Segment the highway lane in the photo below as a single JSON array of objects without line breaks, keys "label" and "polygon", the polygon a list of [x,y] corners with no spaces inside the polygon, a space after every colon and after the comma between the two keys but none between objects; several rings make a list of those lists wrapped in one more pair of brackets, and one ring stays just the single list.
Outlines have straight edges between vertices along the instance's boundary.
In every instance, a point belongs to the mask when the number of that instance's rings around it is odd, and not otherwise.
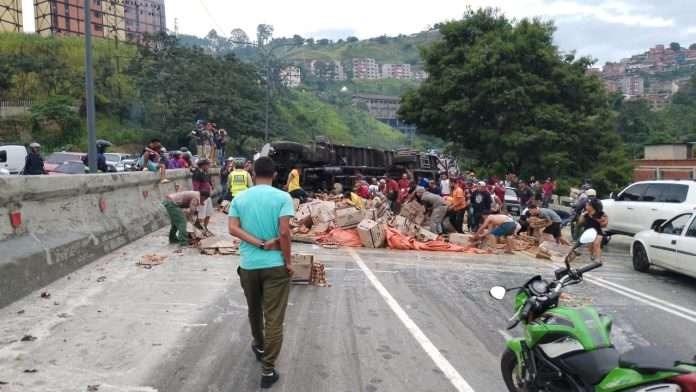
[{"label": "highway lane", "polygon": [[[50,299],[41,299],[38,292],[0,310],[0,382],[0,391],[81,391],[98,384],[101,391],[257,391],[260,368],[249,350],[250,335],[246,321],[244,299],[235,274],[237,256],[202,256],[191,248],[178,255],[166,242],[166,229],[135,242],[43,289],[53,294]],[[331,287],[293,286],[285,329],[285,340],[278,366],[282,376],[274,391],[455,391],[459,390],[500,391],[504,388],[499,375],[499,356],[504,348],[503,333],[518,334],[519,330],[503,331],[511,311],[511,297],[499,302],[488,297],[488,288],[497,284],[513,286],[538,273],[552,275],[554,264],[522,254],[511,256],[475,256],[458,254],[359,249],[354,253],[346,249],[326,249],[297,243],[296,251],[315,253],[327,266]],[[696,280],[661,271],[643,275],[633,271],[626,253],[628,242],[617,237],[609,246],[604,267],[592,274],[594,283],[586,282],[569,290],[573,303],[592,303],[615,319],[613,338],[622,352],[637,346],[654,345],[688,358],[696,354],[695,322],[687,320],[696,309]],[[148,271],[133,264],[145,253],[168,254],[167,262]],[[214,230],[224,232],[225,216],[215,216]],[[38,337],[31,343],[18,341],[26,333]],[[644,296],[623,290],[627,288],[663,301],[658,304]],[[37,373],[23,373],[28,369],[36,369]]]}]

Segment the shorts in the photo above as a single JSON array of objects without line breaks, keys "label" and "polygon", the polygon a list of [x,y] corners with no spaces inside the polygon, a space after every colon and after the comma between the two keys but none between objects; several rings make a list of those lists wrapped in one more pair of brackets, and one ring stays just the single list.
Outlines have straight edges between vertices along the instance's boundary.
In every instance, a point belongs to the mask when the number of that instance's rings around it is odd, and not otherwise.
[{"label": "shorts", "polygon": [[556,239],[561,237],[561,223],[559,222],[554,222],[544,230],[544,233],[552,235]]},{"label": "shorts", "polygon": [[210,197],[209,197],[199,206],[198,211],[198,219],[203,219],[207,217],[212,217],[213,213],[213,208],[212,201]]},{"label": "shorts", "polygon": [[147,164],[147,169],[152,172],[157,172],[159,169],[159,165],[156,163],[152,161],[148,161]]},{"label": "shorts", "polygon": [[513,235],[517,227],[516,223],[513,221],[509,222],[506,222],[499,226],[494,229],[491,233],[494,236],[498,238]]}]

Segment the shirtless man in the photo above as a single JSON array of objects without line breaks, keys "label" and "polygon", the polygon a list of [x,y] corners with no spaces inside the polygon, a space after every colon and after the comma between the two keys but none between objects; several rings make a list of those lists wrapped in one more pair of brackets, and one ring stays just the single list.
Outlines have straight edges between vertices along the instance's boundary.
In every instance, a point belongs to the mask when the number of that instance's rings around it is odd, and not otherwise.
[{"label": "shirtless man", "polygon": [[489,211],[485,211],[481,214],[484,219],[484,223],[483,224],[474,235],[474,239],[477,240],[483,239],[489,236],[493,236],[496,240],[502,236],[505,240],[505,254],[513,254],[511,244],[507,236],[513,235],[517,227],[517,226],[512,217],[501,214],[493,214]]}]

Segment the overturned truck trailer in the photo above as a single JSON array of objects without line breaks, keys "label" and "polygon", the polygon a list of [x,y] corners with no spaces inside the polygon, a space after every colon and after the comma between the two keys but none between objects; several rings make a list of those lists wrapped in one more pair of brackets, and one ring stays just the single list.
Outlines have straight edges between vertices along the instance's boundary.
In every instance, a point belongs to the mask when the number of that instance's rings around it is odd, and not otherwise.
[{"label": "overturned truck trailer", "polygon": [[302,173],[302,185],[304,189],[314,191],[331,190],[334,183],[341,183],[346,190],[353,186],[358,176],[371,177],[380,177],[386,174],[397,177],[407,172],[415,177],[422,177],[435,178],[438,174],[438,157],[433,154],[429,154],[409,149],[389,150],[333,144],[323,141],[319,141],[306,144],[280,141],[265,145],[260,155],[271,157],[277,165],[278,171],[278,183],[284,184],[290,171],[296,164]]}]

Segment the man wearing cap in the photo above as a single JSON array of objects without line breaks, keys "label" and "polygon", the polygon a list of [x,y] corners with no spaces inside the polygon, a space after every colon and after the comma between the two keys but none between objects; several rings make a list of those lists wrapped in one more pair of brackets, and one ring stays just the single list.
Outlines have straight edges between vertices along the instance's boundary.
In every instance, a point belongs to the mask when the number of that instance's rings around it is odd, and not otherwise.
[{"label": "man wearing cap", "polygon": [[490,211],[492,204],[492,197],[486,186],[486,182],[480,181],[477,185],[476,189],[471,193],[472,220],[470,227],[471,231],[477,232],[481,224],[483,211]]},{"label": "man wearing cap", "polygon": [[431,215],[431,230],[438,235],[443,233],[442,223],[447,213],[447,205],[442,197],[433,193],[426,191],[425,187],[418,186],[415,191],[415,195],[418,202],[425,206],[427,211],[430,211]]},{"label": "man wearing cap", "polygon": [[44,167],[44,161],[39,151],[41,147],[39,143],[34,142],[29,145],[31,151],[27,155],[25,159],[25,164],[24,168],[22,172],[25,175],[39,175],[46,174]]}]

